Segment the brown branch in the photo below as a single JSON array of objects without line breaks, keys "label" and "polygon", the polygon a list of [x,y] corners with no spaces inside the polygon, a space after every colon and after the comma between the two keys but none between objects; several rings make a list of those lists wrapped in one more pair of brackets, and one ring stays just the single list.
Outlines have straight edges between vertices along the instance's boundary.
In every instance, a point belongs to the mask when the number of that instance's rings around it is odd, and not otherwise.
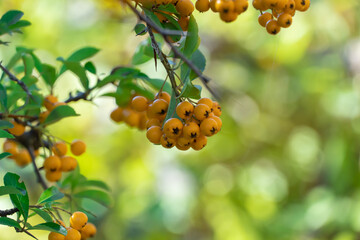
[{"label": "brown branch", "polygon": [[177,91],[177,86],[175,78],[175,75],[172,69],[168,60],[167,59],[165,54],[163,53],[155,39],[155,37],[152,31],[152,30],[151,26],[147,24],[147,26],[149,34],[152,44],[152,46],[159,58],[162,64],[166,70],[168,76],[170,80],[170,82],[175,93],[175,95],[177,98],[180,94],[178,90]]},{"label": "brown branch", "polygon": [[27,95],[33,99],[34,99],[31,93],[23,81],[20,80],[14,75],[5,67],[2,65],[2,61],[0,61],[0,67],[5,74],[9,77],[9,79],[15,82],[25,91]]},{"label": "brown branch", "polygon": [[0,113],[0,119],[9,118],[25,118],[30,120],[30,121],[38,119],[38,117],[36,116],[22,115],[12,114],[8,114]]},{"label": "brown branch", "polygon": [[8,215],[12,215],[16,213],[17,212],[19,212],[19,209],[17,208],[11,208],[13,209],[1,210],[0,211],[0,217],[7,217]]},{"label": "brown branch", "polygon": [[48,189],[48,187],[45,181],[41,175],[39,170],[35,162],[35,157],[34,150],[32,146],[28,146],[27,149],[31,157],[32,163],[34,170],[35,173],[37,177],[37,179],[40,184],[44,190]]},{"label": "brown branch", "polygon": [[129,1],[125,1],[125,2],[138,18],[143,21],[149,26],[155,30],[160,34],[161,34],[167,44],[171,49],[174,52],[175,56],[179,58],[188,65],[189,68],[194,71],[196,75],[197,75],[204,85],[207,90],[216,98],[219,99],[219,95],[209,86],[210,78],[206,77],[208,76],[203,75],[202,71],[195,65],[182,53],[174,46],[168,37],[169,34],[166,33],[163,28],[160,27],[155,24],[152,20],[145,16],[140,13]]}]

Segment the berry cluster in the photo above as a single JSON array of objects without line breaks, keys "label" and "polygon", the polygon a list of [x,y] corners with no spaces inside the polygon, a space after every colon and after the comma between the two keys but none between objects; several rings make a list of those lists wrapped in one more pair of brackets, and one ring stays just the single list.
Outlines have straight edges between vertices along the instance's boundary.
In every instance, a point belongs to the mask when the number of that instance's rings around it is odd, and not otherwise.
[{"label": "berry cluster", "polygon": [[[30,163],[31,163],[31,158],[30,154],[27,149],[23,148],[21,145],[14,141],[9,139],[7,139],[3,144],[3,151],[11,154],[12,155],[7,158],[13,159],[16,164],[21,167],[24,167]],[[38,149],[34,151],[35,157],[39,155],[39,151]]]},{"label": "berry cluster", "polygon": [[188,150],[190,147],[195,150],[200,150],[207,145],[207,137],[212,136],[220,131],[222,124],[220,117],[221,113],[221,108],[217,102],[213,102],[210,98],[202,98],[197,103],[195,107],[191,102],[184,101],[179,103],[176,108],[176,113],[179,118],[169,118],[163,125],[155,120],[150,124],[146,134],[149,141],[155,144],[160,144],[165,148],[171,148],[175,146],[180,150]]},{"label": "berry cluster", "polygon": [[214,12],[218,12],[221,20],[225,22],[232,22],[236,20],[238,16],[239,15],[245,12],[248,8],[248,0],[197,0],[195,5],[196,9],[200,12],[205,12],[209,10],[210,9]]},{"label": "berry cluster", "polygon": [[[253,0],[253,5],[255,9],[260,10],[261,13],[258,19],[259,24],[264,27],[265,27],[268,33],[275,35],[280,32],[281,28],[287,28],[291,26],[292,22],[292,17],[295,15],[296,11],[306,11],[310,6],[310,0]],[[263,11],[271,10],[271,12],[263,12]]]},{"label": "berry cluster", "polygon": [[219,104],[208,98],[203,98],[199,100],[195,106],[191,103],[186,101],[180,102],[176,107],[176,113],[179,118],[171,117],[164,122],[168,112],[171,96],[165,92],[159,92],[152,101],[142,96],[134,96],[126,108],[118,107],[112,111],[110,116],[112,120],[118,123],[123,121],[129,126],[138,128],[140,130],[147,130],[146,135],[149,141],[155,144],[160,144],[165,148],[171,148],[175,146],[180,150],[187,150],[191,147],[195,150],[201,150],[207,143],[207,138],[215,134],[220,131],[222,124],[220,117],[221,113],[221,108]]},{"label": "berry cluster", "polygon": [[82,212],[75,212],[71,215],[70,220],[70,226],[68,229],[65,225],[61,220],[57,220],[57,223],[61,225],[66,228],[67,228],[67,235],[65,236],[61,234],[55,232],[51,232],[48,236],[48,240],[85,240],[94,236],[95,235],[97,230],[94,224],[88,222],[88,218],[86,214]]},{"label": "berry cluster", "polygon": [[[51,182],[55,182],[60,180],[62,176],[62,172],[68,172],[73,170],[78,166],[77,160],[73,157],[66,155],[67,151],[67,146],[65,142],[56,142],[52,147],[52,152],[55,154],[46,158],[44,162],[43,167],[46,172],[46,179]],[[80,140],[74,140],[70,146],[71,153],[76,156],[78,156],[84,153],[86,149],[86,146],[84,142]]]}]

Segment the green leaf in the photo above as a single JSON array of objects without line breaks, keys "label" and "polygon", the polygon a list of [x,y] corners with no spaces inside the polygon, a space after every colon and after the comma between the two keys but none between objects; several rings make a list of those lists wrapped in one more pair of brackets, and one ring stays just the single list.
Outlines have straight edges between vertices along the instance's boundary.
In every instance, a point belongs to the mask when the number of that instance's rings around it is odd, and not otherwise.
[{"label": "green leaf", "polygon": [[153,87],[154,89],[159,90],[160,90],[163,85],[164,85],[163,90],[164,91],[170,94],[171,92],[171,86],[169,82],[167,82],[164,84],[164,80],[162,79],[158,79],[150,78],[144,74],[147,77],[141,77],[140,79],[144,81],[146,83]]},{"label": "green leaf", "polygon": [[15,138],[13,135],[6,131],[2,129],[0,129],[0,138]]},{"label": "green leaf", "polygon": [[1,112],[6,112],[8,111],[7,104],[7,97],[8,99],[7,93],[5,88],[1,83],[0,86],[0,106],[2,107],[3,111]]},{"label": "green leaf", "polygon": [[27,55],[29,54],[24,54],[22,57],[23,62],[25,69],[25,75],[27,76],[31,76],[34,68],[35,66],[34,61],[32,57],[33,56]]},{"label": "green leaf", "polygon": [[135,26],[134,30],[137,36],[138,35],[142,35],[146,34],[147,30],[146,26],[144,24],[140,23],[139,23]]},{"label": "green leaf", "polygon": [[8,157],[12,155],[13,154],[11,154],[7,152],[4,152],[0,154],[0,160],[1,160]]},{"label": "green leaf", "polygon": [[174,5],[172,4],[168,4],[166,5],[162,5],[158,6],[158,8],[156,9],[163,11],[172,13],[177,14],[178,14],[178,13]]},{"label": "green leaf", "polygon": [[35,208],[30,209],[33,211],[47,222],[53,222],[53,220],[51,216],[45,211],[41,209]]},{"label": "green leaf", "polygon": [[73,197],[78,198],[85,198],[90,199],[103,205],[107,207],[111,204],[111,199],[107,193],[102,191],[96,190],[84,190],[73,195]]},{"label": "green leaf", "polygon": [[92,62],[90,61],[86,63],[84,67],[85,67],[85,69],[91,73],[95,74],[97,73],[96,68]]},{"label": "green leaf", "polygon": [[171,99],[169,105],[167,114],[165,118],[164,123],[169,119],[173,117],[174,118],[179,118],[176,113],[176,107],[179,102],[178,98],[177,100],[175,94],[175,93],[173,90],[171,94]]},{"label": "green leaf", "polygon": [[150,56],[146,55],[145,52],[148,47],[149,43],[147,38],[146,40],[142,41],[137,47],[134,53],[132,60],[132,65],[137,65],[142,64],[152,59],[154,55]]},{"label": "green leaf", "polygon": [[189,78],[187,79],[186,80],[180,96],[182,97],[196,99],[200,99],[201,97],[201,93],[202,87],[199,85],[193,85]]},{"label": "green leaf", "polygon": [[43,230],[52,232],[56,232],[65,236],[67,233],[67,229],[62,226],[56,223],[52,222],[45,222],[47,223],[42,223],[28,228],[28,230]]},{"label": "green leaf", "polygon": [[12,123],[6,120],[0,120],[0,129],[6,129],[13,128],[14,126]]},{"label": "green leaf", "polygon": [[51,87],[53,86],[57,78],[56,74],[56,70],[55,67],[52,66],[47,64],[42,64],[37,67],[41,69],[41,70],[38,69],[39,72],[43,78],[46,84]]},{"label": "green leaf", "polygon": [[154,13],[154,12],[151,11],[145,8],[143,8],[144,11],[147,17],[153,21],[159,28],[163,28],[161,23],[159,19]]},{"label": "green leaf", "polygon": [[10,227],[14,227],[18,229],[21,229],[20,224],[16,221],[10,218],[6,217],[0,217],[0,223],[1,225],[5,225]]},{"label": "green leaf", "polygon": [[4,195],[13,194],[18,194],[25,195],[26,193],[26,191],[19,189],[13,186],[0,186],[0,196]]},{"label": "green leaf", "polygon": [[35,67],[40,74],[43,70],[42,67],[42,64],[39,58],[32,52],[30,54],[33,58],[33,59],[35,66]]},{"label": "green leaf", "polygon": [[29,199],[26,188],[24,182],[20,182],[20,177],[17,175],[13,173],[8,172],[4,177],[4,185],[7,186],[12,186],[22,191],[25,191],[26,195],[20,194],[10,194],[10,199],[14,206],[15,207],[19,209],[19,213],[23,216],[25,223],[27,219],[29,212]]},{"label": "green leaf", "polygon": [[47,202],[55,201],[64,197],[64,194],[58,190],[58,188],[54,186],[52,186],[44,191],[39,198],[38,203],[39,204],[41,204]]},{"label": "green leaf", "polygon": [[102,181],[94,180],[87,180],[78,184],[79,187],[94,187],[99,188],[104,190],[109,191],[110,189],[106,183]]},{"label": "green leaf", "polygon": [[[92,47],[85,47],[76,51],[69,56],[66,61],[75,62],[79,62],[93,56],[99,52],[99,49]],[[59,74],[60,75],[67,70],[65,66],[62,66],[62,67]]]},{"label": "green leaf", "polygon": [[15,24],[17,22],[21,19],[24,14],[23,12],[16,10],[11,10],[7,12],[1,17],[0,21],[9,25]]},{"label": "green leaf", "polygon": [[186,57],[191,58],[192,54],[194,53],[198,46],[199,37],[198,34],[198,26],[196,21],[192,14],[189,19],[188,32],[188,33],[186,37],[183,52]]},{"label": "green leaf", "polygon": [[[200,50],[198,48],[194,53],[191,58],[191,62],[202,72],[204,71],[206,64],[206,60],[204,56]],[[198,77],[196,73],[191,70],[190,75],[190,80],[193,80]]]},{"label": "green leaf", "polygon": [[31,25],[31,23],[29,21],[25,20],[21,20],[17,22],[18,23],[13,24],[10,26],[9,27],[10,30],[16,30],[20,28],[26,27]]},{"label": "green leaf", "polygon": [[46,119],[43,124],[44,125],[52,124],[64,118],[69,117],[78,116],[74,109],[67,105],[61,105],[52,110]]},{"label": "green leaf", "polygon": [[72,71],[74,74],[78,76],[82,85],[85,89],[88,89],[89,87],[89,82],[88,77],[87,77],[85,68],[81,66],[80,62],[66,61],[65,60],[64,64],[68,70]]}]

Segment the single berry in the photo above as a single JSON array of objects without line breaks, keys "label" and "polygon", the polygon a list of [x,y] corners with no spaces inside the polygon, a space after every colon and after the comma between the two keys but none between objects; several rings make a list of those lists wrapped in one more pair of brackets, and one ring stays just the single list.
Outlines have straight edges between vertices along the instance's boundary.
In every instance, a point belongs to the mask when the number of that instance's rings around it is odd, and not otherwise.
[{"label": "single berry", "polygon": [[[67,235],[65,236],[65,240],[81,240],[81,236],[80,232],[77,229],[71,228],[67,230]],[[70,220],[71,222],[71,219]]]},{"label": "single berry", "polygon": [[123,108],[119,107],[116,108],[116,109],[111,112],[110,117],[114,122],[118,122],[117,123],[122,121],[123,119]]},{"label": "single berry", "polygon": [[76,156],[82,155],[86,150],[86,145],[83,141],[79,140],[74,140],[73,142],[72,140],[71,146],[71,150],[72,154],[74,154]]},{"label": "single berry", "polygon": [[149,141],[155,144],[160,144],[160,140],[163,133],[160,126],[152,126],[147,130],[146,137],[147,137]]},{"label": "single berry", "polygon": [[83,238],[90,238],[94,236],[96,234],[97,230],[95,225],[91,223],[88,222],[80,231],[82,239]]},{"label": "single berry", "polygon": [[50,156],[45,159],[44,164],[43,166],[46,171],[48,171],[52,172],[60,170],[61,166],[61,161],[59,157],[55,155],[51,156]]},{"label": "single berry", "polygon": [[132,99],[131,103],[131,107],[135,110],[139,112],[141,112],[146,111],[146,110],[148,106],[148,99],[142,96],[136,96]]},{"label": "single berry", "polygon": [[202,134],[209,137],[210,136],[214,135],[218,130],[218,126],[217,121],[211,118],[206,118],[208,119],[203,120],[200,125],[200,130],[201,134]]},{"label": "single berry", "polygon": [[60,180],[62,176],[62,172],[61,171],[57,171],[51,172],[52,171],[47,171],[45,176],[48,181],[52,182],[56,182]]},{"label": "single berry", "polygon": [[52,148],[53,153],[60,157],[65,155],[67,152],[67,146],[65,142],[58,142],[54,144]]},{"label": "single berry", "polygon": [[281,28],[280,27],[277,22],[276,20],[272,19],[273,20],[269,20],[266,25],[266,29],[269,34],[275,35],[279,33]]},{"label": "single berry", "polygon": [[182,133],[183,126],[182,121],[176,118],[170,118],[164,123],[163,130],[166,136],[170,138],[175,138],[179,137]]},{"label": "single berry", "polygon": [[200,130],[199,125],[194,122],[188,122],[190,123],[186,123],[183,128],[183,135],[188,138],[195,138],[199,136],[200,132]]},{"label": "single berry", "polygon": [[70,156],[64,156],[60,158],[61,164],[61,168],[59,169],[63,172],[68,172],[73,170],[77,167],[77,163],[78,164],[76,159]]},{"label": "single berry", "polygon": [[61,234],[54,232],[50,232],[50,234],[48,236],[48,240],[65,240],[65,236]]},{"label": "single berry", "polygon": [[194,139],[192,143],[191,142],[191,147],[195,150],[200,150],[206,146],[207,142],[207,137],[202,135]]},{"label": "single berry", "polygon": [[78,211],[76,212],[74,212],[70,218],[70,226],[75,229],[77,230],[81,230],[87,223],[88,219],[87,215],[85,213]]},{"label": "single berry", "polygon": [[183,119],[186,119],[192,116],[194,110],[194,106],[189,102],[185,101],[179,103],[176,108],[176,112],[179,117]]},{"label": "single berry", "polygon": [[211,110],[208,105],[202,104],[198,104],[194,109],[194,116],[196,119],[201,121],[208,117],[211,111]]},{"label": "single berry", "polygon": [[174,147],[176,143],[176,139],[169,138],[164,134],[161,136],[160,143],[164,148],[170,148]]}]

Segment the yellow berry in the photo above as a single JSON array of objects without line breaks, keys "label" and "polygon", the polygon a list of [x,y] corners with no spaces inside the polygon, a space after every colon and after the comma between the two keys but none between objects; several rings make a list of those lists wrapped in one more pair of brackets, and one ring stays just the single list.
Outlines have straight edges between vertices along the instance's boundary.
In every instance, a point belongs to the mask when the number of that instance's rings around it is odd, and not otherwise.
[{"label": "yellow berry", "polygon": [[44,164],[43,166],[46,171],[52,171],[50,172],[58,171],[61,167],[61,161],[59,157],[55,155],[51,156],[50,156],[45,159]]},{"label": "yellow berry", "polygon": [[147,131],[146,136],[150,142],[154,143],[155,144],[159,144],[160,142],[161,137],[163,134],[160,126],[154,126],[150,127]]},{"label": "yellow berry", "polygon": [[70,218],[70,226],[75,229],[77,230],[81,230],[87,223],[88,219],[87,215],[85,213],[78,211],[76,212],[74,212]]},{"label": "yellow berry", "polygon": [[83,141],[79,140],[74,140],[71,144],[71,150],[72,154],[74,154],[76,156],[82,155],[86,150],[86,145]]},{"label": "yellow berry", "polygon": [[65,155],[67,152],[67,146],[65,142],[58,142],[54,144],[52,148],[53,153],[60,157]]}]

